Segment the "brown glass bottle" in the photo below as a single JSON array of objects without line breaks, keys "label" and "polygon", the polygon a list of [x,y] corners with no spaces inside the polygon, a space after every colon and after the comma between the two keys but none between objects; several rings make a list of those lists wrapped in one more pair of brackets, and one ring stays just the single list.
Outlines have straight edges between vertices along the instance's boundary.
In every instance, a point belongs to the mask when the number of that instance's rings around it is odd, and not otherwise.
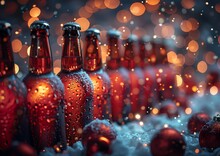
[{"label": "brown glass bottle", "polygon": [[154,103],[157,101],[156,96],[157,95],[156,88],[156,80],[155,82],[156,74],[156,68],[151,64],[154,64],[154,60],[152,56],[152,49],[153,51],[151,39],[149,36],[145,36],[139,40],[139,58],[141,58],[137,60],[139,60],[139,66],[141,69],[144,75],[145,84],[144,88],[144,92],[145,98],[144,97],[145,102],[145,106],[146,108],[143,113],[149,114],[152,108]]},{"label": "brown glass bottle", "polygon": [[[142,114],[140,115],[146,114],[146,102],[144,92],[145,82],[144,75],[142,71],[137,65],[137,59],[139,60],[137,53],[137,38],[135,35],[131,35],[126,41],[125,46],[125,50],[123,63],[125,68],[129,71],[130,85],[131,89],[130,94],[131,106],[131,110],[132,114],[130,116],[131,119],[135,117],[136,114]],[[137,115],[138,119],[140,118]]]},{"label": "brown glass bottle", "polygon": [[61,72],[58,74],[60,78],[64,85],[65,117],[66,127],[66,131],[67,145],[71,145],[80,139],[82,134],[82,130],[85,125],[92,121],[92,115],[93,89],[92,81],[90,79],[88,75],[82,68],[82,55],[80,43],[80,31],[81,27],[76,23],[71,22],[64,24],[63,28],[64,34],[63,32],[64,42],[62,55],[61,66]]},{"label": "brown glass bottle", "polygon": [[169,64],[167,58],[167,46],[161,38],[156,38],[155,40],[154,38],[153,51],[156,56],[156,80],[157,86],[158,100],[161,101],[168,99],[174,99],[175,95],[175,91],[176,93],[177,91],[175,88],[175,70],[172,69]]},{"label": "brown glass bottle", "polygon": [[25,109],[25,101],[27,92],[24,84],[15,76],[14,71],[14,62],[12,49],[11,42],[11,25],[6,22],[0,21],[0,152],[5,150],[10,147],[13,140],[23,141],[27,132],[24,124],[23,123],[23,118],[26,118]]},{"label": "brown glass bottle", "polygon": [[94,93],[93,95],[94,99],[93,104],[93,115],[94,119],[98,118],[99,119],[109,119],[111,118],[110,97],[110,81],[109,77],[105,71],[103,70],[102,63],[101,50],[99,44],[100,31],[96,29],[92,28],[91,28],[86,31],[86,39],[84,55],[83,60],[83,66],[84,70],[88,73],[92,81],[94,89]]},{"label": "brown glass bottle", "polygon": [[111,104],[112,116],[112,120],[121,124],[125,123],[128,119],[128,115],[130,111],[130,90],[129,79],[129,75],[128,71],[124,68],[122,67],[121,62],[120,45],[121,47],[120,36],[120,32],[116,30],[110,30],[107,35],[108,35],[108,52],[107,65],[106,70],[110,78],[111,84]]},{"label": "brown glass bottle", "polygon": [[27,88],[28,92],[27,97],[28,107],[28,111],[30,126],[32,143],[36,150],[39,151],[43,150],[46,147],[54,147],[57,152],[66,148],[66,138],[65,131],[64,114],[63,97],[64,89],[63,85],[61,81],[52,71],[53,67],[49,41],[49,24],[43,21],[36,21],[31,24],[31,47],[29,61],[29,71],[28,75],[24,78],[24,82]]}]

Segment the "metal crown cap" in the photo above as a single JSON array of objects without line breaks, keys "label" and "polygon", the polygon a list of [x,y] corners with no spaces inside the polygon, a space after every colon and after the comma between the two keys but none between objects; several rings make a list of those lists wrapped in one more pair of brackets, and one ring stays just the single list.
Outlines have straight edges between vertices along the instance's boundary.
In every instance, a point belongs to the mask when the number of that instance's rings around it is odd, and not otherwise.
[{"label": "metal crown cap", "polygon": [[0,31],[4,31],[9,29],[12,30],[11,24],[7,22],[3,21],[0,21]]},{"label": "metal crown cap", "polygon": [[214,119],[212,120],[220,122],[220,114],[218,114],[212,118]]},{"label": "metal crown cap", "polygon": [[131,34],[127,40],[125,41],[130,42],[136,42],[138,39],[136,35]]},{"label": "metal crown cap", "polygon": [[95,28],[91,28],[86,31],[86,36],[96,36],[100,35],[100,31],[97,29]]},{"label": "metal crown cap", "polygon": [[111,30],[109,30],[107,34],[109,37],[113,37],[118,38],[121,36],[121,32],[117,30],[113,29]]},{"label": "metal crown cap", "polygon": [[81,28],[79,24],[75,22],[67,22],[69,23],[65,23],[62,29],[65,31],[65,30],[68,31],[77,30],[81,30]]},{"label": "metal crown cap", "polygon": [[50,26],[46,21],[38,20],[36,21],[35,21],[31,24],[30,28],[33,30],[34,29],[40,29],[38,30],[42,29],[40,30],[45,29],[50,29]]},{"label": "metal crown cap", "polygon": [[142,37],[140,41],[145,43],[150,42],[152,41],[152,37],[148,35],[146,35]]}]

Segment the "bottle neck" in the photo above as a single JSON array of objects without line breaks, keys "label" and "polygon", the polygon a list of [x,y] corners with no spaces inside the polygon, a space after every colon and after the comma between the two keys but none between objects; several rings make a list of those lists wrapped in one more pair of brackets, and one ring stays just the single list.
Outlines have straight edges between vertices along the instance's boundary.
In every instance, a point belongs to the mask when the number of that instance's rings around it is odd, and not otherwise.
[{"label": "bottle neck", "polygon": [[64,43],[62,57],[61,62],[61,66],[62,70],[69,71],[76,71],[82,68],[82,61],[81,50],[80,41],[79,37],[75,36],[64,36]]},{"label": "bottle neck", "polygon": [[138,63],[141,68],[143,68],[147,66],[147,53],[146,55],[147,51],[146,53],[145,43],[140,43],[139,46],[140,48],[139,53],[139,57],[138,55],[139,59],[139,63]]},{"label": "bottle neck", "polygon": [[0,37],[0,77],[3,77],[8,76],[14,74],[14,62],[12,48],[11,43],[10,36],[6,36],[4,37]]},{"label": "bottle neck", "polygon": [[98,70],[102,68],[102,64],[101,51],[99,44],[99,42],[98,38],[94,37],[95,36],[89,37],[87,35],[86,39],[86,43],[84,57],[84,61],[83,66],[84,64],[84,70],[89,71],[94,71]]},{"label": "bottle neck", "polygon": [[113,39],[109,39],[108,51],[109,55],[107,59],[107,69],[117,69],[119,68],[121,64],[120,63],[120,49],[119,44],[120,46],[119,40],[116,38],[111,38]]},{"label": "bottle neck", "polygon": [[127,43],[125,49],[124,57],[123,60],[124,58],[123,63],[125,68],[130,69],[134,69],[136,67],[135,60],[135,56],[134,45],[131,43]]},{"label": "bottle neck", "polygon": [[155,64],[156,62],[157,66],[159,64],[168,64],[167,58],[167,54],[166,47],[164,45],[160,44],[154,44],[153,47],[153,52],[156,58]]},{"label": "bottle neck", "polygon": [[49,39],[48,35],[44,34],[32,34],[31,48],[29,60],[29,71],[34,74],[40,75],[41,74],[45,74],[51,72],[52,72],[53,68],[51,57],[51,53],[50,48]]}]

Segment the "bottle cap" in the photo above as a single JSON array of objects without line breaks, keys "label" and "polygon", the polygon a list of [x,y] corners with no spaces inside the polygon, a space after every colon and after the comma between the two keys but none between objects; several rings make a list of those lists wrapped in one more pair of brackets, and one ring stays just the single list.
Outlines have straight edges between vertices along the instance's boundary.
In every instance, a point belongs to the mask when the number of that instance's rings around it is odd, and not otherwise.
[{"label": "bottle cap", "polygon": [[152,37],[148,35],[143,36],[140,40],[140,42],[144,43],[148,43],[152,41]]},{"label": "bottle cap", "polygon": [[138,39],[136,35],[131,34],[127,40],[126,41],[126,42],[131,43],[132,42],[136,42]]},{"label": "bottle cap", "polygon": [[36,21],[35,21],[31,24],[30,28],[32,29],[30,30],[39,30],[50,29],[50,26],[46,21],[38,20]]},{"label": "bottle cap", "polygon": [[119,38],[121,36],[121,32],[117,30],[113,29],[111,30],[109,30],[107,34],[109,36],[107,37],[112,37]]},{"label": "bottle cap", "polygon": [[212,118],[214,119],[212,120],[220,122],[220,114],[218,114]]},{"label": "bottle cap", "polygon": [[86,31],[86,36],[96,36],[100,35],[100,31],[97,29],[95,28],[91,28]]},{"label": "bottle cap", "polygon": [[66,31],[79,30],[81,30],[81,28],[79,24],[75,22],[67,22],[69,23],[65,23],[63,27],[63,30]]},{"label": "bottle cap", "polygon": [[0,21],[0,29],[1,35],[11,35],[11,32],[12,28],[10,23],[4,21]]}]

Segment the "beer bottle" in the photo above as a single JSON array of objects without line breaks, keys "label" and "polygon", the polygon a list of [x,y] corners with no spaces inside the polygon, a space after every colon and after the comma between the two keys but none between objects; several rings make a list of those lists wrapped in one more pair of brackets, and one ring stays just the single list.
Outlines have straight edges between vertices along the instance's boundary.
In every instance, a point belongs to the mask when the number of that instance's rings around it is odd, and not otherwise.
[{"label": "beer bottle", "polygon": [[146,111],[146,110],[144,98],[145,98],[144,91],[145,81],[143,73],[139,67],[138,68],[137,63],[139,60],[137,53],[137,37],[134,35],[130,35],[128,39],[125,42],[125,49],[123,61],[124,66],[129,72],[130,85],[131,89],[130,93],[131,107],[131,114],[129,115],[129,119],[140,119],[142,114],[144,113],[141,113]]},{"label": "beer bottle", "polygon": [[168,63],[167,56],[167,45],[162,38],[155,38],[153,42],[154,42],[153,46],[153,50],[156,56],[156,77],[157,87],[158,99],[159,101],[163,101],[169,99],[174,99],[175,95],[175,91],[176,93],[177,91],[175,88],[176,84],[175,83],[175,70],[171,68],[170,64]]},{"label": "beer bottle", "polygon": [[61,65],[61,72],[58,74],[60,78],[64,85],[65,117],[66,127],[66,131],[67,145],[71,145],[81,138],[82,132],[83,127],[87,124],[92,120],[92,116],[93,88],[92,82],[89,77],[87,73],[82,69],[82,54],[80,42],[80,31],[81,27],[76,23],[70,22],[63,25],[63,34],[64,40],[62,56]]},{"label": "beer bottle", "polygon": [[157,102],[157,97],[156,78],[156,68],[154,64],[154,60],[155,60],[154,56],[152,52],[153,50],[153,46],[151,38],[148,36],[143,36],[139,41],[139,55],[140,59],[139,66],[143,72],[145,81],[144,94],[146,99],[145,100],[145,105],[146,109],[145,113],[149,114],[150,113],[153,106],[153,104]]},{"label": "beer bottle", "polygon": [[128,115],[130,111],[130,93],[129,76],[128,72],[123,66],[122,68],[121,60],[120,45],[121,47],[120,36],[120,32],[116,30],[110,30],[107,35],[108,41],[108,49],[107,66],[106,70],[110,78],[111,82],[111,102],[112,116],[112,120],[120,124],[124,124],[128,119]]},{"label": "beer bottle", "polygon": [[51,53],[49,41],[49,24],[43,21],[35,21],[30,25],[31,33],[31,46],[29,60],[29,71],[28,75],[24,78],[24,82],[26,86],[28,91],[27,96],[27,102],[30,127],[32,143],[37,151],[42,151],[46,147],[53,147],[58,152],[66,148],[66,137],[65,132],[64,113],[64,109],[63,98],[64,88],[62,83],[58,76],[56,76],[53,72],[52,58]]},{"label": "beer bottle", "polygon": [[93,115],[94,119],[109,119],[111,118],[110,99],[110,79],[106,72],[103,70],[102,63],[101,50],[99,45],[100,41],[99,40],[100,36],[100,32],[99,30],[94,28],[91,28],[86,31],[86,41],[84,54],[83,61],[84,62],[83,66],[84,70],[88,73],[92,81],[94,87],[94,91],[93,98],[94,96],[93,107]]},{"label": "beer bottle", "polygon": [[25,85],[15,76],[14,71],[14,62],[12,49],[11,42],[11,26],[8,22],[0,21],[0,141],[0,152],[7,150],[10,147],[13,140],[24,141],[26,131],[26,128],[23,122],[26,114],[26,110],[25,106],[26,98],[27,91]]}]

